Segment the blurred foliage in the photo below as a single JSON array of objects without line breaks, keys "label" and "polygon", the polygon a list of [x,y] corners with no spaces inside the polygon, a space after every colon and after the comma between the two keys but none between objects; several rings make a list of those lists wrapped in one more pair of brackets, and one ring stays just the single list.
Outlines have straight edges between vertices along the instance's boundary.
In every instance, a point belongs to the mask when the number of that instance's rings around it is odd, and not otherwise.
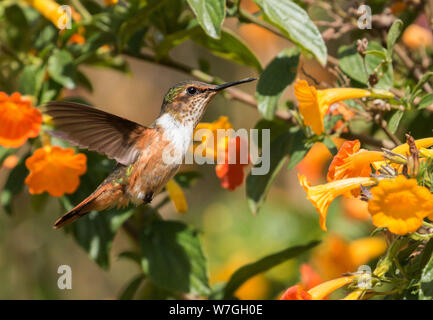
[{"label": "blurred foliage", "polygon": [[[209,72],[210,61],[200,58],[195,68],[173,59],[174,49],[190,40],[222,60],[226,68],[241,65],[260,76],[256,90],[257,110],[262,118],[256,123],[255,129],[271,129],[270,146],[260,144],[262,151],[267,146],[270,151],[270,172],[265,175],[249,175],[246,180],[246,196],[222,212],[209,206],[203,220],[215,219],[210,228],[199,231],[193,222],[165,220],[160,213],[168,202],[168,197],[153,205],[144,205],[137,208],[111,209],[102,213],[92,212],[65,229],[101,268],[109,269],[112,244],[120,229],[125,229],[132,241],[132,247],[118,256],[137,266],[138,274],[132,274],[119,299],[147,298],[241,298],[239,291],[265,272],[272,289],[263,298],[274,298],[290,283],[297,282],[298,276],[286,271],[284,262],[291,260],[293,270],[308,259],[307,251],[318,245],[321,235],[314,217],[298,210],[295,203],[285,210],[286,204],[269,204],[265,202],[271,187],[284,166],[291,170],[305,159],[314,145],[322,142],[330,156],[337,153],[336,138],[368,136],[376,142],[386,138],[395,144],[409,132],[416,138],[431,136],[431,111],[433,93],[425,90],[431,86],[431,66],[427,65],[419,74],[413,72],[420,60],[433,57],[431,47],[425,47],[413,56],[415,66],[409,67],[400,52],[399,36],[424,11],[423,5],[413,6],[399,12],[393,12],[393,23],[372,30],[348,29],[346,40],[335,45],[323,35],[326,24],[317,24],[315,14],[323,21],[330,21],[340,14],[344,23],[353,24],[354,18],[343,15],[345,5],[341,0],[335,9],[321,1],[256,0],[256,10],[246,10],[239,0],[122,0],[113,5],[103,5],[100,1],[88,0],[55,1],[56,5],[66,4],[73,7],[71,29],[59,30],[53,22],[61,17],[60,12],[44,10],[54,1],[48,0],[5,0],[0,3],[0,90],[8,94],[18,92],[29,97],[35,106],[63,98],[67,89],[83,88],[92,93],[93,83],[85,73],[83,66],[104,68],[127,74],[134,73],[124,57],[130,57],[172,68],[204,81],[220,84],[224,80]],[[334,63],[333,86],[363,88],[377,94],[381,107],[359,98],[346,103],[357,116],[348,120],[341,114],[328,114],[323,118],[325,132],[316,135],[304,124],[296,102],[282,94],[300,77],[311,78],[303,68],[306,63],[324,67]],[[400,266],[411,276],[392,297],[432,299],[432,239],[405,240],[415,244],[405,256],[391,256],[399,262],[389,269],[392,278],[398,277]],[[20,159],[17,165],[9,170],[0,197],[1,206],[7,214],[16,215],[17,200],[25,191],[26,159],[43,144],[42,134],[19,148],[0,147],[0,164],[12,154],[18,154]],[[253,51],[225,22],[229,17],[238,24],[254,24],[290,41],[291,45],[275,55],[264,67]],[[69,210],[92,192],[113,169],[115,162],[93,152],[81,151],[87,155],[87,170],[77,191],[59,198],[62,211]],[[227,227],[234,237],[239,233],[241,245],[247,258],[234,271],[227,267],[235,253],[218,252],[217,245],[228,239],[214,239],[212,233],[222,225],[228,214],[239,210],[239,216],[230,218],[237,228]],[[370,234],[371,228],[338,215],[338,206],[332,205],[329,224],[349,238],[356,238]],[[182,188],[194,190],[196,181],[203,178],[198,172],[180,172],[175,178]],[[221,281],[209,280],[208,255],[213,255],[220,270],[230,269],[230,274]],[[49,204],[45,195],[32,195],[31,202],[36,211],[41,211]],[[376,15],[391,5],[389,1],[369,1]],[[368,45],[361,50],[356,40],[368,36]],[[417,256],[416,269],[410,256],[425,245],[425,249]],[[384,89],[397,92],[393,98],[380,96]],[[268,248],[260,242],[266,236],[272,239]],[[278,212],[270,218],[277,220],[265,223],[269,211]],[[70,147],[67,143],[53,139],[53,144]],[[80,97],[72,97],[77,101],[92,104]],[[51,124],[44,122],[43,130],[51,129]],[[380,260],[388,262],[390,251]],[[344,128],[338,129],[337,124],[344,120]],[[218,248],[228,248],[232,243],[225,243]],[[252,212],[260,216],[249,215],[247,207]],[[271,269],[285,271],[273,274]],[[249,290],[259,290],[258,285]]]}]

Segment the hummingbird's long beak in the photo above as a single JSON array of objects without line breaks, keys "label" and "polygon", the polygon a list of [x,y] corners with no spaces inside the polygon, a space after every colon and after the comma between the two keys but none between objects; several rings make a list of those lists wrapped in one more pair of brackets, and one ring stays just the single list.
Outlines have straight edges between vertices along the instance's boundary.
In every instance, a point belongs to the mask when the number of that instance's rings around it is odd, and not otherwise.
[{"label": "hummingbird's long beak", "polygon": [[250,82],[258,79],[254,78],[247,78],[241,80],[230,82],[222,84],[208,90],[215,91],[219,91],[229,87],[244,83]]}]

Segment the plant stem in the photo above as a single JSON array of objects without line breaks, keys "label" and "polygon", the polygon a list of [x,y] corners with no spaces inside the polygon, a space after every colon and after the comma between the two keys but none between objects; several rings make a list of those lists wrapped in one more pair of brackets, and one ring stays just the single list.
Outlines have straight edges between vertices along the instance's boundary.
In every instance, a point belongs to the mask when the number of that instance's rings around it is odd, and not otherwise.
[{"label": "plant stem", "polygon": [[87,11],[87,9],[83,6],[79,0],[70,0],[72,5],[73,5],[80,14],[82,17],[84,21],[90,21],[92,18],[91,14]]},{"label": "plant stem", "polygon": [[373,275],[380,279],[383,278],[388,271],[391,266],[394,259],[397,255],[400,250],[401,249],[406,245],[409,240],[409,238],[405,237],[399,237],[395,239],[392,242],[389,246],[386,253],[385,254],[380,260],[377,265],[373,273]]}]

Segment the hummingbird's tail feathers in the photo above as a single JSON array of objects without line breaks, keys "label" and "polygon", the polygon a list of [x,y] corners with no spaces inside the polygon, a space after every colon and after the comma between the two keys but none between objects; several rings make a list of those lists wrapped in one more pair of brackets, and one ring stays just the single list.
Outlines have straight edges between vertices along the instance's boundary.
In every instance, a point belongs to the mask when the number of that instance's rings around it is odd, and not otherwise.
[{"label": "hummingbird's tail feathers", "polygon": [[96,196],[92,194],[92,195],[87,198],[60,218],[56,221],[53,227],[54,229],[58,229],[75,221],[86,214],[90,212],[92,209],[91,203],[96,199]]},{"label": "hummingbird's tail feathers", "polygon": [[114,184],[110,182],[105,182],[98,187],[92,194],[56,221],[54,225],[54,229],[58,229],[62,227],[75,221],[88,213],[93,210],[101,211],[113,206],[118,203],[123,197],[123,191],[122,187],[118,184]]}]

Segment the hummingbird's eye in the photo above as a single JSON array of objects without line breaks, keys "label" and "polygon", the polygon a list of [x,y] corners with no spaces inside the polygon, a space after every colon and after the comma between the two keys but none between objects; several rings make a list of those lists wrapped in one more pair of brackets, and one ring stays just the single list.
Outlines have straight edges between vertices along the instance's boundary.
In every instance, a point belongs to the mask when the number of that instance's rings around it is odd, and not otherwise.
[{"label": "hummingbird's eye", "polygon": [[193,86],[187,88],[187,93],[190,95],[194,95],[198,93],[198,89],[195,87],[191,87]]}]

